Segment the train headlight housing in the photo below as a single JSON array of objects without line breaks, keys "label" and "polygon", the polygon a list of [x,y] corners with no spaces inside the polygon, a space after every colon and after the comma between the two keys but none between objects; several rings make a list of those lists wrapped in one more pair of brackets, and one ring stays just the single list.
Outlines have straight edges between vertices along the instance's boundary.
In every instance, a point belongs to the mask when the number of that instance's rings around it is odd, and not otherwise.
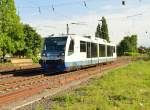
[{"label": "train headlight housing", "polygon": [[44,57],[47,57],[47,54],[46,53],[42,53],[43,58]]},{"label": "train headlight housing", "polygon": [[61,53],[56,57],[63,57],[65,54],[66,53]]},{"label": "train headlight housing", "polygon": [[59,55],[63,56],[65,55],[65,54],[64,52]]}]

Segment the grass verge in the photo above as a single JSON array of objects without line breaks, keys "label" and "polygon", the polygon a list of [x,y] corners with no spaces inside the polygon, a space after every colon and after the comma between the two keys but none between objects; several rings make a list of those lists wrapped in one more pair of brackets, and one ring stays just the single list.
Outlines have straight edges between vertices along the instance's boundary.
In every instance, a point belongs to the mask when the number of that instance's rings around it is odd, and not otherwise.
[{"label": "grass verge", "polygon": [[101,77],[92,79],[88,84],[80,86],[80,87],[74,90],[52,98],[52,110],[150,110],[150,61],[138,61],[131,64],[130,64],[126,67],[115,69],[107,73]]}]

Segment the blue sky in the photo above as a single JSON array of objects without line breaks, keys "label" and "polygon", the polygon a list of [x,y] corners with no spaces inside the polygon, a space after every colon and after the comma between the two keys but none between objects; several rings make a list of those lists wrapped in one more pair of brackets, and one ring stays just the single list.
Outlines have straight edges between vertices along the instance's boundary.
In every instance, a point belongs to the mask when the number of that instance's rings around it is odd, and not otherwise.
[{"label": "blue sky", "polygon": [[[117,10],[122,8],[122,10],[124,6],[121,5],[121,0],[85,0],[87,7],[87,9],[84,5],[83,0],[15,0],[17,8],[19,11],[19,13],[23,21],[27,21],[37,19],[47,19],[54,20],[52,19],[59,20],[66,19],[70,19],[75,16],[81,16],[85,15],[89,13],[89,11],[92,11],[100,14],[105,12],[110,13],[112,12],[117,13]],[[126,0],[126,7],[131,8],[137,7],[144,4],[150,3],[150,1],[148,0],[142,0],[142,2],[138,2],[141,0]],[[111,10],[107,10],[105,9],[110,7],[113,7],[117,9],[115,11],[115,9]],[[53,12],[52,8],[52,4],[53,6],[56,12]],[[39,8],[40,6],[41,13],[39,13]]]},{"label": "blue sky", "polygon": [[[85,22],[88,24],[86,27],[82,26],[71,26],[71,31],[72,33],[76,33],[82,35],[89,34],[94,35],[95,29],[98,23],[98,19],[100,19],[103,15],[107,18],[110,34],[111,40],[116,43],[117,43],[121,40],[123,36],[132,34],[133,33],[137,34],[140,36],[138,44],[141,45],[150,46],[150,37],[147,41],[147,36],[150,36],[150,31],[149,32],[150,26],[150,22],[148,22],[150,18],[149,9],[150,11],[150,0],[125,0],[126,2],[126,6],[122,6],[121,3],[122,0],[15,0],[16,6],[19,14],[23,23],[27,23],[31,25],[43,36],[47,36],[48,34],[55,33],[64,33],[65,31],[65,25],[66,23],[75,22]],[[87,8],[84,5],[84,1],[86,2]],[[52,6],[56,10],[53,12]],[[148,31],[148,34],[145,34],[145,31]],[[134,17],[126,18],[129,16],[133,16]],[[142,14],[143,15],[139,15],[137,14]]]}]

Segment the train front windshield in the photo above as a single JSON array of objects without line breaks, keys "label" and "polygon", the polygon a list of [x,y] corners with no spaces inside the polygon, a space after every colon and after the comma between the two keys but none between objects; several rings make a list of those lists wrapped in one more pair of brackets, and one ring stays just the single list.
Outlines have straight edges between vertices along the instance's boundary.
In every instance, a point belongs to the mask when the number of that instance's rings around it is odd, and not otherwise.
[{"label": "train front windshield", "polygon": [[45,39],[44,48],[44,52],[47,53],[56,53],[60,54],[61,53],[65,53],[66,44],[67,40],[67,37],[50,37]]}]

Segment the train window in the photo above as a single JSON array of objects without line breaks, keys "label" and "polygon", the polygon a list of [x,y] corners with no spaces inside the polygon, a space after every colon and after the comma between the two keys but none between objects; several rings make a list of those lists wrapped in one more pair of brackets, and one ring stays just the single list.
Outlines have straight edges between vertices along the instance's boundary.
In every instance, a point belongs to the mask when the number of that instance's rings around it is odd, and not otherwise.
[{"label": "train window", "polygon": [[113,46],[114,52],[115,53],[116,52],[116,48],[114,47]]},{"label": "train window", "polygon": [[98,48],[96,43],[91,43],[91,57],[93,58],[98,57]]},{"label": "train window", "polygon": [[106,51],[105,46],[106,45],[100,44],[99,44],[99,57],[105,57],[106,55],[105,49]]},{"label": "train window", "polygon": [[87,58],[91,58],[91,43],[89,42],[87,42]]},{"label": "train window", "polygon": [[74,52],[74,40],[71,40],[70,43],[69,47],[68,56],[72,55]]},{"label": "train window", "polygon": [[82,41],[80,41],[80,52],[86,52],[86,42]]},{"label": "train window", "polygon": [[107,56],[109,57],[113,56],[113,50],[114,52],[113,46],[107,46]]},{"label": "train window", "polygon": [[44,50],[48,51],[49,52],[64,52],[65,50],[67,39],[67,37],[49,37],[51,38],[46,38],[44,44]]}]

